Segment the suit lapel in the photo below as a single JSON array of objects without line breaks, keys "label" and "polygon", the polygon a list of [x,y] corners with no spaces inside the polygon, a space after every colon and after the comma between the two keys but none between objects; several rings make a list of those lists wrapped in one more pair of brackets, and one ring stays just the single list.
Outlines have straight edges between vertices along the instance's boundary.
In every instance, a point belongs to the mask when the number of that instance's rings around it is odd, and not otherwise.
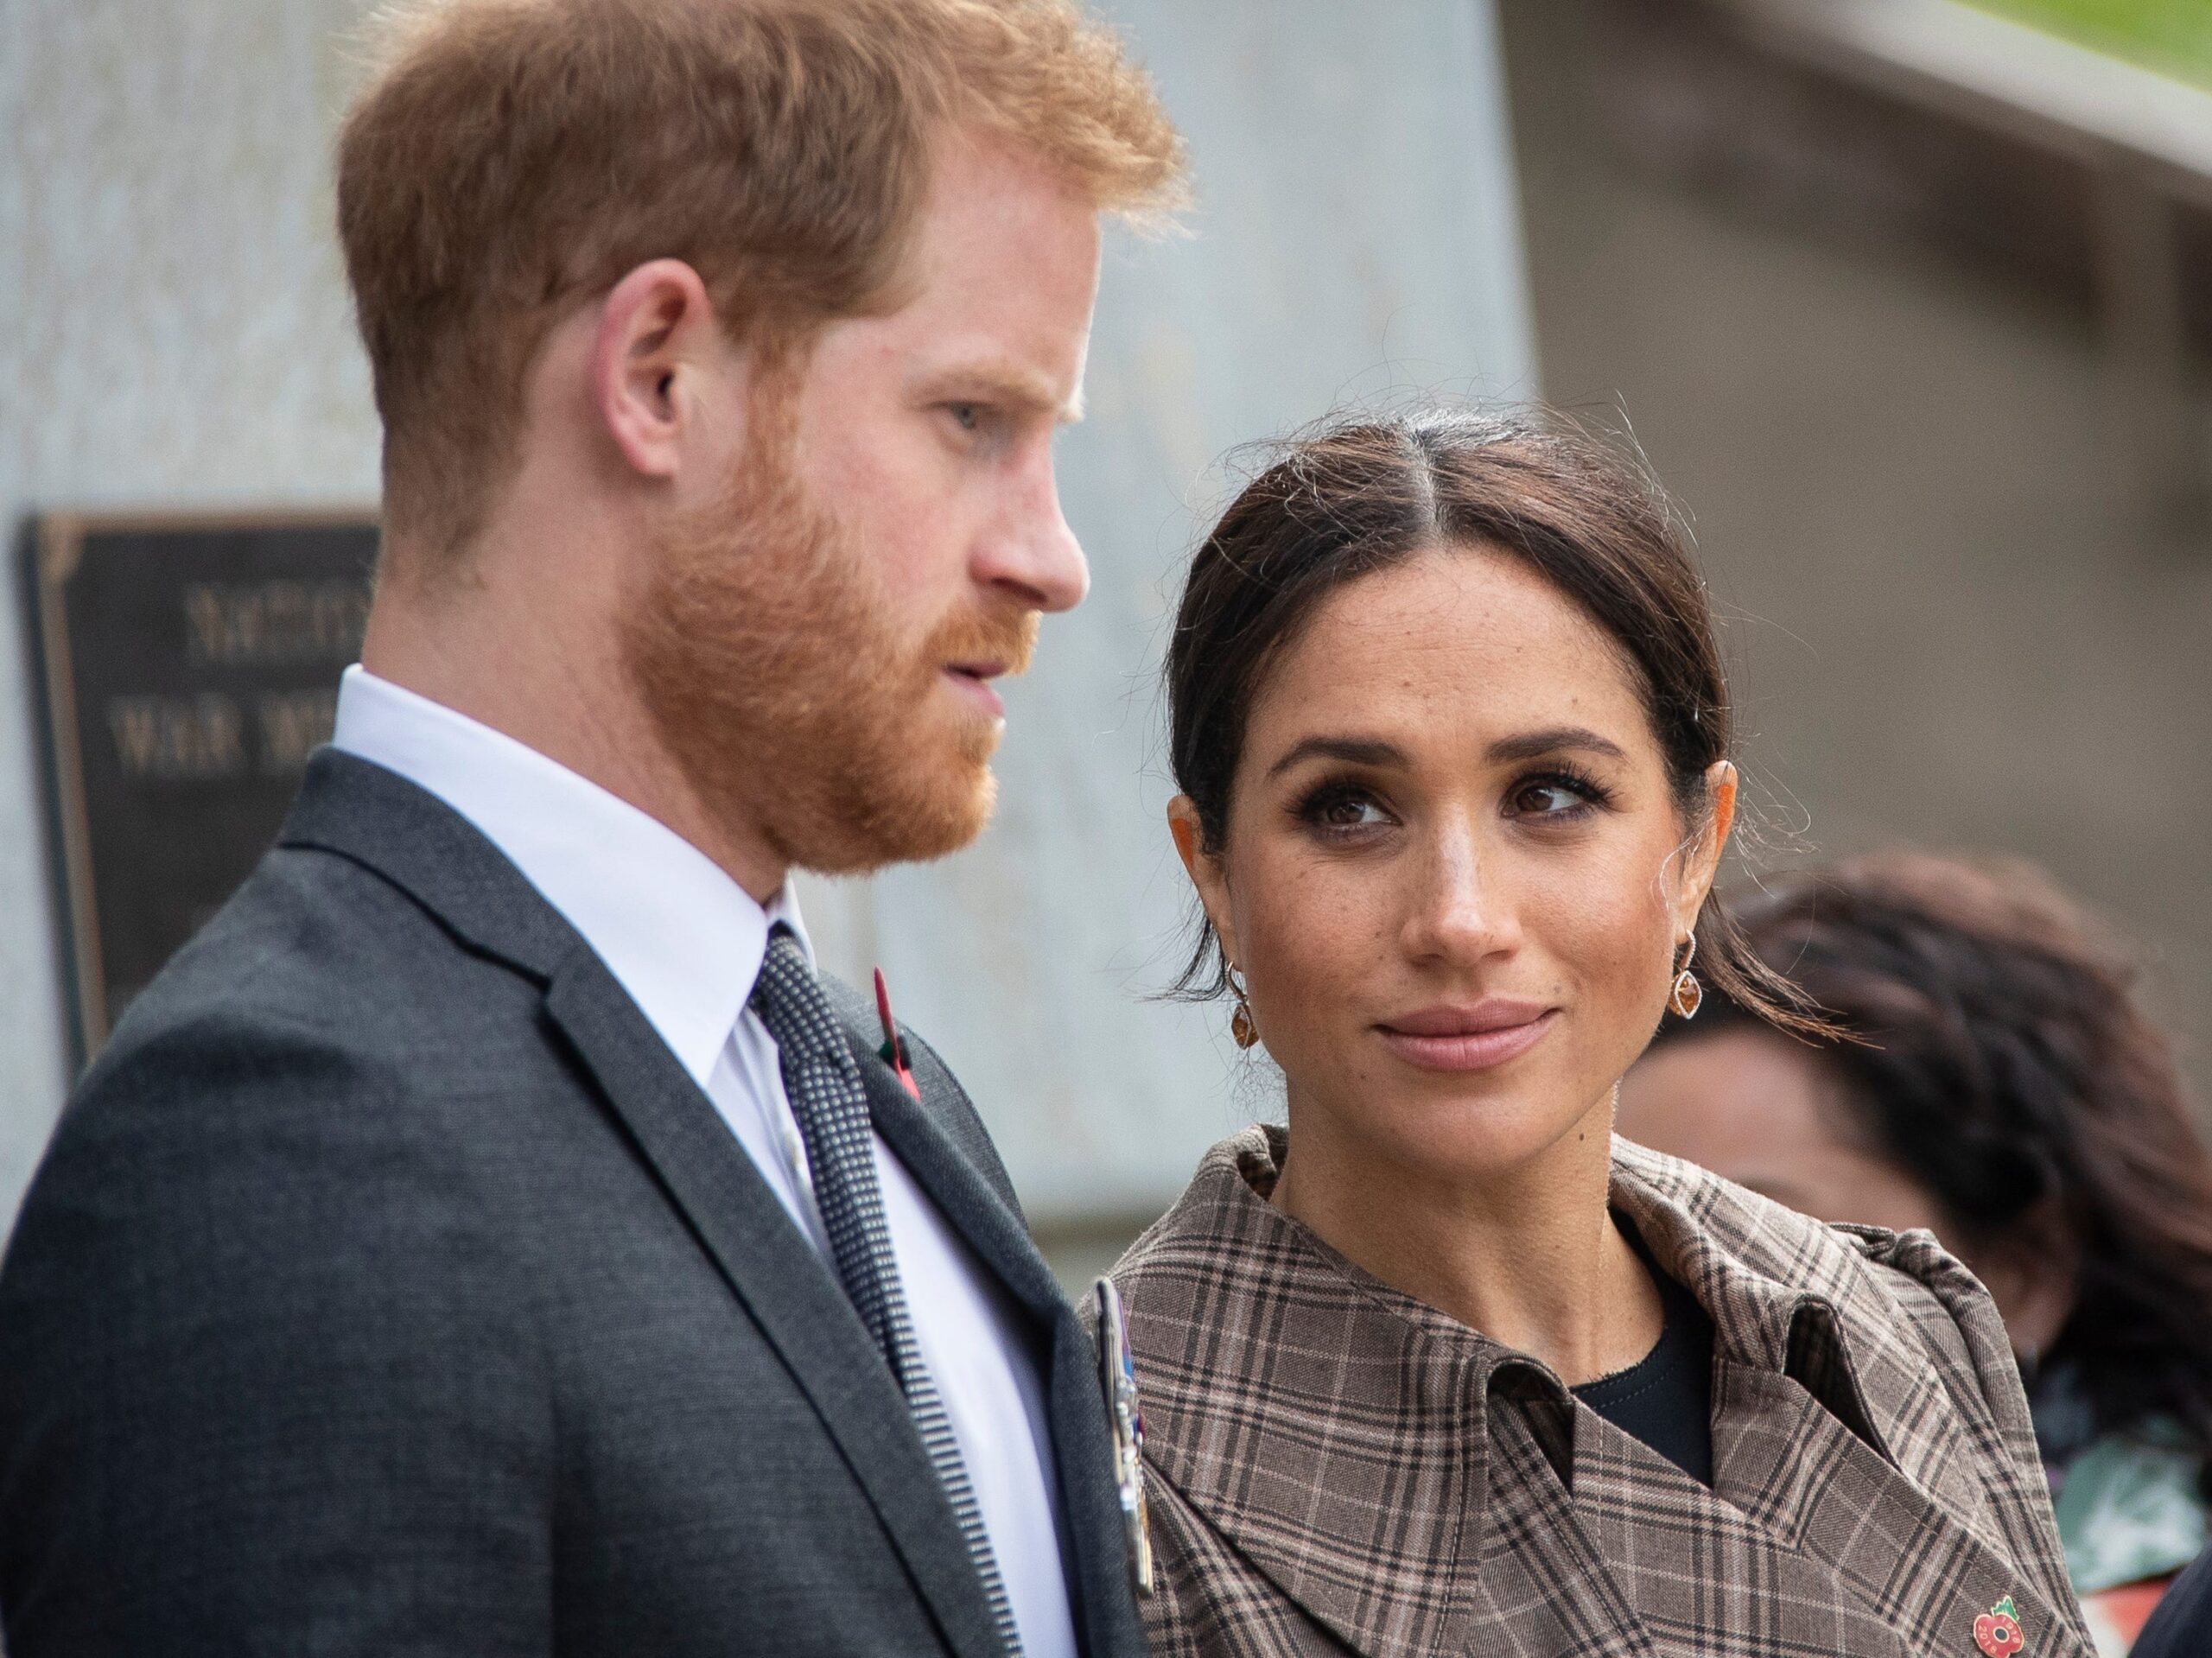
[{"label": "suit lapel", "polygon": [[1002,1658],[986,1600],[955,1521],[899,1389],[851,1305],[702,1094],[596,956],[494,846],[443,803],[380,766],[326,749],[311,761],[306,785],[281,837],[283,843],[333,852],[365,866],[410,894],[468,947],[502,960],[543,984],[547,1011],[587,1068],[669,1198],[811,1402],[937,1618],[949,1646],[964,1658]]},{"label": "suit lapel", "polygon": [[1141,1618],[1131,1590],[1127,1545],[1096,1348],[1027,1233],[1027,1226],[956,1141],[956,1124],[975,1121],[974,1109],[949,1072],[928,1055],[914,1069],[924,1097],[913,1098],[858,1028],[847,1026],[878,1132],[950,1223],[1027,1314],[1039,1335],[1035,1353],[1044,1370],[1052,1435],[1067,1534],[1064,1560],[1087,1651],[1096,1658],[1144,1651]]},{"label": "suit lapel", "polygon": [[888,1065],[854,1041],[875,1128],[947,1219],[1033,1321],[1049,1327],[1066,1301],[1020,1218],[991,1188],[969,1159],[963,1155],[931,1113],[933,1102],[941,1111],[954,1103],[944,1099],[917,1101],[907,1093]]}]

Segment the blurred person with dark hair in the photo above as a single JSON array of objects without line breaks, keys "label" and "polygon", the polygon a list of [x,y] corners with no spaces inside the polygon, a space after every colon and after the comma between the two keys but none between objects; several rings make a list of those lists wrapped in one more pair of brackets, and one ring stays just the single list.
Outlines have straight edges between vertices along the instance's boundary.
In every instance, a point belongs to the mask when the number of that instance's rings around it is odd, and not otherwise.
[{"label": "blurred person with dark hair", "polygon": [[2139,1005],[2126,952],[2028,865],[1894,852],[1789,875],[1732,907],[1751,950],[1833,1016],[1847,1039],[1814,1042],[1781,1034],[1722,993],[1694,1024],[1669,1025],[1623,1083],[1619,1131],[1828,1221],[1931,1230],[1980,1276],[1996,1300],[2027,1385],[2071,1576],[2107,1651],[2121,1651],[2170,1577],[2203,1547],[2212,1432],[2212,1159],[2191,1117],[2165,1037]]}]

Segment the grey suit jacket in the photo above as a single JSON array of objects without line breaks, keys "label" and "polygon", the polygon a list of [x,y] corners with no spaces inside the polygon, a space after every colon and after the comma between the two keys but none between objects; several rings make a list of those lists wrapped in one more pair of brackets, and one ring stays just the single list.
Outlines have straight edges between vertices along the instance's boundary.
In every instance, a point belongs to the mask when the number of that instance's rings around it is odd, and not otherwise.
[{"label": "grey suit jacket", "polygon": [[[14,1658],[89,1655],[772,1655],[937,1654],[988,1658],[997,1649],[986,1602],[899,1392],[842,1293],[702,1094],[588,946],[486,839],[431,796],[367,761],[323,752],[276,845],[231,904],[134,1004],[66,1111],[0,1271],[0,1610]],[[1048,1394],[1077,1629],[1096,1658],[1141,1652],[1092,1349],[1027,1235],[1001,1162],[959,1085],[921,1041],[912,1041],[918,1103],[876,1057],[873,1012],[848,991],[842,1000],[879,1130],[1024,1313]]]}]

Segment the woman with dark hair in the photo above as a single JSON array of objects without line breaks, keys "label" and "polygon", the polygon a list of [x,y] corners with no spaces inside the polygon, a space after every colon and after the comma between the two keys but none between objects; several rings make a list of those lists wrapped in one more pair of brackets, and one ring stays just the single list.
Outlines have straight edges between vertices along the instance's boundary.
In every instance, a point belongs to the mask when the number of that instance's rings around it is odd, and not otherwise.
[{"label": "woman with dark hair", "polygon": [[1234,998],[1232,1031],[1280,1064],[1288,1119],[1227,1140],[1115,1270],[1142,1408],[1156,1571],[1147,1622],[1160,1654],[1864,1655],[2087,1655],[2017,1375],[1987,1294],[1929,1237],[1834,1230],[1691,1166],[1612,1140],[1614,1089],[1664,1014],[1688,1018],[1708,985],[1784,1030],[1827,1033],[1800,994],[1741,944],[1707,894],[1734,810],[1728,705],[1705,592],[1656,488],[1605,448],[1546,422],[1433,411],[1338,424],[1294,443],[1236,499],[1192,559],[1169,658],[1173,836],[1202,900],[1205,929],[1187,988]]},{"label": "woman with dark hair", "polygon": [[1827,1220],[1931,1229],[1991,1290],[2024,1374],[2073,1584],[2108,1652],[2122,1651],[2167,1579],[2204,1546],[2208,1456],[2212,1454],[2212,1159],[2194,1125],[2165,1039],[2136,1001],[2128,957],[2037,872],[2024,865],[1891,852],[1789,875],[1735,908],[1751,956],[1792,977],[1847,1039],[1808,1044],[1776,1035],[1754,1009],[1718,994],[1695,1026],[1667,1028],[1623,1087],[1620,1131]]}]

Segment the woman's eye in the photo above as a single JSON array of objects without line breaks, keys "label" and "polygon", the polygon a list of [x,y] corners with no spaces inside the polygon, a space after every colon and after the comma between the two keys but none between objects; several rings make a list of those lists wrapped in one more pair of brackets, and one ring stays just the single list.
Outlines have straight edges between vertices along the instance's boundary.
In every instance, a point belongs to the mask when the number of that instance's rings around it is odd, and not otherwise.
[{"label": "woman's eye", "polygon": [[1325,791],[1307,799],[1300,808],[1299,816],[1308,823],[1323,830],[1338,833],[1357,831],[1389,822],[1387,812],[1376,799],[1360,791],[1344,789]]},{"label": "woman's eye", "polygon": [[1514,792],[1509,804],[1515,815],[1538,817],[1573,816],[1586,809],[1591,803],[1587,795],[1573,785],[1560,779],[1541,779],[1524,784]]},{"label": "woman's eye", "polygon": [[1337,800],[1324,808],[1320,820],[1331,827],[1345,828],[1358,827],[1381,819],[1381,814],[1371,801],[1356,798]]}]

